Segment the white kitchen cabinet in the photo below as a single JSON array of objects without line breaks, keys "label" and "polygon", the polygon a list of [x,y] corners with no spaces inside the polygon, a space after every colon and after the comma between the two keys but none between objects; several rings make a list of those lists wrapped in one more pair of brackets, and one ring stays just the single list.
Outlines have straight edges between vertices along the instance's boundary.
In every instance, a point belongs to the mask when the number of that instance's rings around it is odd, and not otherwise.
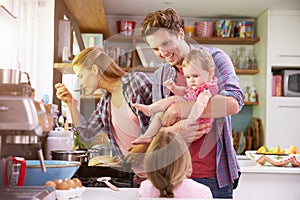
[{"label": "white kitchen cabinet", "polygon": [[300,40],[299,36],[300,30],[300,11],[279,11],[275,10],[270,12],[269,31],[268,30],[269,40],[270,64],[273,66],[300,66]]},{"label": "white kitchen cabinet", "polygon": [[[265,16],[267,20],[261,19],[266,22],[260,26],[266,25],[267,29],[267,42],[261,45],[262,51],[266,48],[266,69],[263,73],[266,81],[265,102],[266,111],[265,136],[265,143],[270,148],[279,145],[283,148],[287,148],[292,145],[300,146],[300,97],[282,97],[284,96],[276,97],[272,96],[272,70],[276,69],[293,68],[300,68],[300,40],[299,36],[300,28],[300,11],[269,10]],[[263,38],[260,34],[261,40]]]},{"label": "white kitchen cabinet", "polygon": [[300,176],[300,171],[299,167],[280,167],[262,166],[258,164],[251,160],[245,159],[242,160],[238,159],[242,174],[240,178],[238,187],[233,191],[233,200],[266,200],[264,199],[272,200],[294,200],[299,199]]},{"label": "white kitchen cabinet", "polygon": [[269,100],[268,112],[269,114],[268,121],[269,125],[268,127],[268,131],[266,135],[266,145],[269,147],[274,147],[279,144],[282,148],[287,148],[292,145],[297,145],[295,146],[300,147],[300,98],[294,97],[274,97]]}]

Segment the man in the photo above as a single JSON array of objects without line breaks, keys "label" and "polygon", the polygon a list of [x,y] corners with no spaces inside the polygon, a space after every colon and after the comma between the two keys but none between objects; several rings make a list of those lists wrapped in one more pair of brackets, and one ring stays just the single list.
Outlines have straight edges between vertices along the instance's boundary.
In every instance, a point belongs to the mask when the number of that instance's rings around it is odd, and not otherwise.
[{"label": "man", "polygon": [[205,111],[201,116],[203,118],[216,118],[211,128],[206,124],[195,124],[186,129],[180,128],[180,119],[187,117],[194,103],[184,103],[171,105],[167,111],[163,123],[166,127],[161,127],[181,135],[186,141],[190,145],[189,149],[192,157],[193,171],[191,178],[210,187],[214,198],[232,198],[233,188],[239,177],[239,168],[233,146],[232,137],[231,119],[230,115],[237,114],[241,109],[243,105],[243,93],[239,86],[238,78],[235,73],[232,63],[228,55],[221,50],[216,48],[210,48],[192,45],[186,42],[183,29],[184,23],[178,14],[173,9],[165,9],[167,10],[154,12],[148,14],[141,24],[140,35],[159,58],[167,62],[154,73],[153,96],[153,102],[173,94],[162,84],[166,81],[170,79],[176,82],[177,85],[186,86],[186,81],[181,69],[181,65],[184,58],[193,48],[203,48],[211,54],[214,60],[216,67],[215,74],[218,80],[219,94],[212,97]]}]

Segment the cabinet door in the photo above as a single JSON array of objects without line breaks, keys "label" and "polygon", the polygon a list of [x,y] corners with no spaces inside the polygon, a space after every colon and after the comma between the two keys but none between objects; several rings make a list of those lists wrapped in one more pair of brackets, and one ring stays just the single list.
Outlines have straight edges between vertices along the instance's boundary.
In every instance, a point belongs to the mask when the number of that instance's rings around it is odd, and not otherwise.
[{"label": "cabinet door", "polygon": [[292,145],[296,145],[296,146],[300,147],[300,98],[290,97],[273,97],[270,101],[268,120],[267,118],[268,123],[267,126],[269,126],[267,130],[266,137],[266,145],[269,147],[274,147],[279,144],[283,148],[287,148]]},{"label": "cabinet door", "polygon": [[300,30],[300,11],[271,11],[270,16],[270,28],[269,34],[270,60],[270,64],[276,66],[274,65],[281,66],[300,66],[300,40],[299,36]]}]

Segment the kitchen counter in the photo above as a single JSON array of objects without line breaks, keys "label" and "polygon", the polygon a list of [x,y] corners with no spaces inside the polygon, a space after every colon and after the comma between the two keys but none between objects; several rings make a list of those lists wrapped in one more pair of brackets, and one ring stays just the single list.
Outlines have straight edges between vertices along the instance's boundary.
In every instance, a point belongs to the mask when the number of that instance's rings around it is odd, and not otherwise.
[{"label": "kitchen counter", "polygon": [[299,199],[300,191],[300,167],[282,167],[262,166],[249,159],[238,159],[242,174],[240,178],[238,188],[234,192],[234,200],[255,200],[259,199],[282,200],[294,200]]},{"label": "kitchen counter", "polygon": [[[138,189],[136,188],[120,188],[120,190],[118,191],[112,191],[111,189],[107,188],[103,188],[87,187],[85,192],[83,194],[81,200],[97,200],[101,199],[110,200],[135,200],[139,199],[146,200],[162,200],[167,198],[138,198]],[[189,200],[192,198],[175,198],[178,199],[185,200]]]},{"label": "kitchen counter", "polygon": [[[261,166],[250,160],[246,158],[239,158],[239,162],[241,169],[242,174],[240,178],[238,188],[234,190],[234,200],[255,200],[259,199],[282,200],[294,200],[299,199],[300,191],[300,167],[269,167]],[[103,188],[87,187],[85,192],[83,194],[81,200],[98,200],[100,196],[101,199],[110,200],[129,200],[142,199],[146,200],[150,198],[138,198],[138,188],[120,188],[120,190],[116,192],[108,188]],[[151,198],[151,200],[156,200],[163,199],[165,198]],[[185,198],[180,198],[183,200]]]}]

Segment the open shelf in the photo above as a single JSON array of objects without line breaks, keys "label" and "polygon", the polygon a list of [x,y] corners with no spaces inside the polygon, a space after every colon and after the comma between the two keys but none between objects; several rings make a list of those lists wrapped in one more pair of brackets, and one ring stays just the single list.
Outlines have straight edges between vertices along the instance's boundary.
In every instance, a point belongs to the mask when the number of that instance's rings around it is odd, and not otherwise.
[{"label": "open shelf", "polygon": [[259,105],[259,102],[244,102],[244,105]]},{"label": "open shelf", "polygon": [[197,42],[201,44],[216,44],[223,45],[221,44],[230,45],[252,45],[258,42],[259,42],[259,38],[234,38],[216,37],[198,37],[192,36],[191,39],[188,39],[188,41],[191,40],[195,40]]},{"label": "open shelf", "polygon": [[[187,41],[190,42],[196,41],[197,43],[204,44],[217,44],[238,45],[253,45],[257,43],[261,39],[257,38],[234,38],[226,37],[228,38],[222,37],[197,37],[193,36],[191,37],[187,37]],[[136,41],[137,42],[143,42],[145,41],[138,36],[137,35],[133,36],[124,36],[119,34],[109,37],[108,39],[113,42],[129,42],[133,40],[134,38]]]},{"label": "open shelf", "polygon": [[236,74],[243,75],[252,75],[260,73],[259,72],[259,70],[257,69],[235,69],[236,73]]}]

